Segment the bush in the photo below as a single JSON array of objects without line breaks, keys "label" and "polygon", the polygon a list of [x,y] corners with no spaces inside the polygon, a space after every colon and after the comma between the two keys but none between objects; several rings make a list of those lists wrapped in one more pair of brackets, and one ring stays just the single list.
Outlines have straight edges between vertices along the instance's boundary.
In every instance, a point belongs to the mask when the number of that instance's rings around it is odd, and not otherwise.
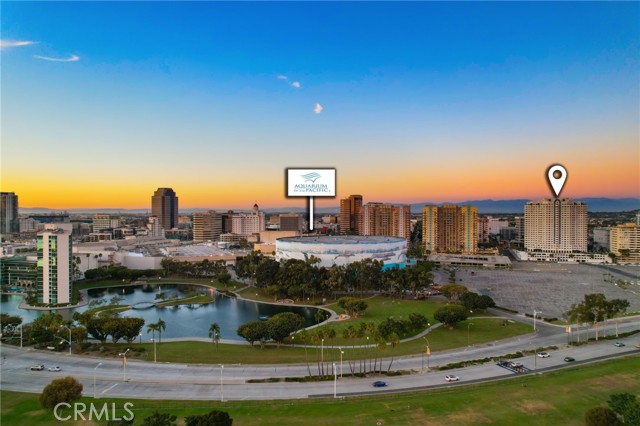
[{"label": "bush", "polygon": [[459,305],[448,305],[438,309],[434,314],[434,318],[439,321],[445,325],[452,326],[458,322],[463,321],[467,319],[467,312],[463,306]]},{"label": "bush", "polygon": [[53,410],[57,404],[65,402],[68,403],[80,399],[82,395],[83,385],[79,383],[76,379],[68,375],[67,377],[56,379],[46,386],[39,398],[39,401],[42,407]]},{"label": "bush", "polygon": [[185,426],[232,426],[233,420],[226,411],[214,410],[206,414],[198,416],[189,416],[185,417]]},{"label": "bush", "polygon": [[600,406],[589,409],[585,414],[585,424],[588,426],[621,426],[622,424],[618,418],[615,412],[609,408]]}]

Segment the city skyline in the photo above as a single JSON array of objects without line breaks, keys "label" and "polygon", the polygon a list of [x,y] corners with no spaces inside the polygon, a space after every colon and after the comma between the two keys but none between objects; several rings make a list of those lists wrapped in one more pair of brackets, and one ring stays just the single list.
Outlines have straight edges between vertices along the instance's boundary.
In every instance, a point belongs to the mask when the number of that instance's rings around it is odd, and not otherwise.
[{"label": "city skyline", "polygon": [[401,204],[427,201],[450,202],[485,199],[538,199],[551,197],[545,173],[550,164],[563,163],[569,174],[562,197],[636,197],[640,196],[638,57],[640,34],[637,3],[249,3],[3,3],[0,53],[2,57],[2,191],[16,192],[22,207],[71,208],[149,208],[149,193],[159,187],[172,187],[180,197],[180,208],[250,208],[256,201],[264,208],[306,207],[305,200],[284,198],[285,167],[337,167],[337,198],[315,201],[319,208],[336,205],[350,194],[364,194],[367,200]]}]

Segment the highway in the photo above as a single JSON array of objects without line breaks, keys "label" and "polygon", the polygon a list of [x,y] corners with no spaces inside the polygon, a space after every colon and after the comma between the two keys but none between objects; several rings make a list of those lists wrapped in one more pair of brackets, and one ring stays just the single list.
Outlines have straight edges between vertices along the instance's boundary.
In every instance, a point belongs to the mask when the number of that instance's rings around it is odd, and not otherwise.
[{"label": "highway", "polygon": [[[53,378],[71,375],[84,384],[84,395],[93,396],[95,375],[95,395],[99,397],[184,400],[243,400],[292,399],[334,395],[334,381],[303,383],[288,382],[264,383],[247,383],[246,380],[275,377],[300,377],[308,375],[306,364],[284,365],[225,365],[223,369],[217,365],[198,365],[128,361],[125,372],[121,360],[110,358],[99,358],[19,348],[2,344],[1,387],[5,390],[39,393]],[[640,334],[617,340],[626,343],[625,347],[614,347],[614,340],[602,340],[578,347],[567,346],[564,328],[538,322],[538,332],[512,339],[466,348],[434,353],[428,358],[430,367],[488,357],[496,358],[511,352],[555,345],[560,348],[548,358],[525,357],[517,360],[532,370],[542,371],[549,368],[563,367],[591,360],[640,352],[634,345],[640,342]],[[515,374],[492,363],[441,372],[427,371],[422,354],[394,359],[392,370],[414,370],[414,374],[393,377],[367,378],[339,378],[335,384],[336,396],[372,393],[405,391],[421,388],[455,386],[471,382],[492,380],[515,376]],[[640,328],[640,322],[636,317],[620,324],[620,333]],[[60,365],[63,372],[31,371],[30,366],[43,363],[46,367]],[[445,374],[457,374],[461,382],[449,384],[444,381]],[[374,389],[370,384],[375,380],[387,381],[388,387]],[[576,362],[566,363],[562,360],[566,356],[574,357]],[[342,367],[345,374],[350,372],[346,360]],[[606,333],[611,334],[615,326],[610,324]],[[384,368],[388,367],[389,359],[384,359]],[[338,361],[336,371],[339,377],[340,366]]]}]

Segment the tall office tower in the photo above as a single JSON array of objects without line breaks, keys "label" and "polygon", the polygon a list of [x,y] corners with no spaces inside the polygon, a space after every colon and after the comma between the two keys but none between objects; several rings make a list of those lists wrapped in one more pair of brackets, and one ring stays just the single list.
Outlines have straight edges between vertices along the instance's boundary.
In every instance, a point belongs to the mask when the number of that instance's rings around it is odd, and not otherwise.
[{"label": "tall office tower", "polygon": [[438,240],[438,213],[439,209],[438,206],[432,205],[425,205],[422,210],[422,241],[425,246],[425,250],[429,252],[436,252],[438,248],[437,244]]},{"label": "tall office tower", "polygon": [[524,217],[520,216],[516,216],[515,219],[516,237],[516,241],[520,244],[524,244],[525,230],[525,226]]},{"label": "tall office tower", "polygon": [[339,221],[340,233],[343,235],[357,233],[360,226],[358,223],[360,217],[359,213],[363,203],[363,197],[360,195],[350,195],[348,198],[340,200],[340,210]]},{"label": "tall office tower", "polygon": [[92,228],[93,232],[99,232],[105,229],[112,229],[120,227],[120,220],[117,218],[112,218],[111,215],[105,214],[95,214],[92,219]]},{"label": "tall office tower", "polygon": [[19,227],[18,206],[18,196],[11,192],[0,192],[0,234],[15,233],[20,231]]},{"label": "tall office tower", "polygon": [[423,223],[422,226],[423,240],[426,250],[433,252],[470,253],[475,253],[477,250],[478,236],[478,229],[477,206],[470,206],[443,205],[442,207],[432,206],[424,206],[422,214]]},{"label": "tall office tower", "polygon": [[169,230],[178,226],[178,198],[175,192],[170,188],[158,188],[152,197],[152,215],[158,217],[161,225],[165,230]]},{"label": "tall office tower", "polygon": [[258,204],[254,204],[252,212],[248,214],[240,213],[232,215],[232,233],[240,235],[249,235],[261,232],[266,230],[266,225],[264,212],[259,210]]},{"label": "tall office tower", "polygon": [[409,239],[411,235],[410,218],[410,206],[406,205],[394,205],[378,203],[368,203],[359,208],[358,235],[369,236],[391,236]]},{"label": "tall office tower", "polygon": [[39,303],[52,304],[71,303],[71,284],[73,275],[72,252],[72,224],[60,223],[62,224],[46,224],[44,230],[38,233],[37,238],[37,295]]},{"label": "tall office tower", "polygon": [[149,236],[156,238],[165,238],[164,230],[161,225],[158,216],[150,216],[148,219],[147,228],[149,231]]},{"label": "tall office tower", "polygon": [[640,263],[640,225],[632,223],[623,224],[615,226],[610,228],[610,250],[618,256],[618,263]]},{"label": "tall office tower", "polygon": [[587,207],[585,203],[566,199],[546,199],[535,202],[529,202],[525,204],[525,250],[558,253],[587,252],[588,228]]},{"label": "tall office tower", "polygon": [[232,210],[228,210],[227,213],[223,213],[221,214],[222,224],[222,234],[232,233],[232,219],[235,214]]},{"label": "tall office tower", "polygon": [[279,230],[284,231],[295,231],[299,232],[304,230],[304,218],[299,214],[290,213],[292,214],[283,214],[279,215],[279,226],[280,224]]},{"label": "tall office tower", "polygon": [[206,212],[193,213],[193,242],[218,241],[222,232],[222,217],[214,211],[210,211]]}]

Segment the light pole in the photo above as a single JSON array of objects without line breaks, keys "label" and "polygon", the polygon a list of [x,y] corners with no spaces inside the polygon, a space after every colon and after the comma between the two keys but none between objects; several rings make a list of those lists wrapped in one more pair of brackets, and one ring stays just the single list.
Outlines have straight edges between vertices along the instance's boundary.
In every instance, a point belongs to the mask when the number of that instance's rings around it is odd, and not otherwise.
[{"label": "light pole", "polygon": [[334,399],[337,398],[337,374],[336,365],[337,364],[333,363],[334,377]]},{"label": "light pole", "polygon": [[63,328],[68,328],[69,332],[69,340],[65,339],[61,337],[57,337],[62,341],[67,342],[69,345],[69,355],[71,355],[71,328],[69,327],[63,326]]},{"label": "light pole", "polygon": [[475,324],[471,323],[468,323],[468,347],[470,347],[470,326]]},{"label": "light pole", "polygon": [[321,339],[321,362],[323,362],[323,355],[324,343],[324,339],[325,338]]},{"label": "light pole", "polygon": [[142,333],[140,333],[139,336],[139,343],[142,344]]},{"label": "light pole", "polygon": [[538,311],[534,309],[533,314],[533,322],[534,332],[536,332],[536,323],[537,315],[542,313],[542,311]]},{"label": "light pole", "polygon": [[153,345],[154,351],[154,363],[158,362],[157,361],[156,352],[156,342],[155,338],[152,338]]},{"label": "light pole", "polygon": [[427,370],[430,370],[429,362],[430,354],[430,344],[427,338],[425,337],[422,338],[426,341],[426,343],[425,350],[423,354],[423,369],[424,367],[424,355],[426,352],[427,358]]},{"label": "light pole", "polygon": [[219,364],[220,368],[220,385],[221,397],[220,401],[223,402],[224,402],[223,383],[223,376],[224,366],[223,364]]},{"label": "light pole", "polygon": [[123,353],[119,353],[119,356],[121,356],[123,360],[123,381],[126,381],[126,354],[129,352],[130,348],[126,348],[128,349]]},{"label": "light pole", "polygon": [[93,380],[93,387],[94,399],[96,399],[96,372],[97,368],[101,366],[102,364],[103,363],[99,362],[94,369]]},{"label": "light pole", "polygon": [[23,326],[24,325],[20,324],[20,347],[22,350],[23,346]]},{"label": "light pole", "polygon": [[343,358],[344,352],[341,347],[339,348],[340,352],[340,376],[342,379],[343,375]]}]

